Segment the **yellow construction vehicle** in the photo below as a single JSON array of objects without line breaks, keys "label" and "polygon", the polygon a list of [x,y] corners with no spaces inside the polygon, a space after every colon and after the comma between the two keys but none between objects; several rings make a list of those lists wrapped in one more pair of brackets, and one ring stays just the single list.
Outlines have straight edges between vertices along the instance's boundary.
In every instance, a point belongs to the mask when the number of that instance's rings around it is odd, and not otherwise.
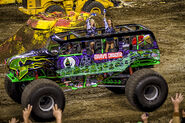
[{"label": "yellow construction vehicle", "polygon": [[22,3],[22,0],[0,0],[0,5],[8,4],[21,3]]},{"label": "yellow construction vehicle", "polygon": [[[35,49],[43,48],[50,36],[54,34],[55,33],[63,32],[76,29],[85,29],[86,20],[91,14],[86,12],[76,13],[78,12],[71,11],[68,16],[62,13],[63,12],[44,13],[36,15],[30,17],[27,22],[10,37],[2,43],[0,43],[0,63],[6,58],[10,57],[16,54],[20,54],[30,50]],[[95,15],[97,16],[90,16],[95,20],[96,24],[97,29],[98,28],[104,26],[103,17],[103,15],[97,14]]]},{"label": "yellow construction vehicle", "polygon": [[116,2],[112,2],[109,0],[22,0],[22,5],[23,6],[19,7],[19,10],[26,14],[30,15],[34,15],[39,13],[46,12],[53,13],[51,12],[58,11],[63,12],[68,14],[70,11],[74,11],[79,13],[82,11],[93,13],[103,13],[103,10],[107,8],[112,7],[117,4],[114,3]]}]

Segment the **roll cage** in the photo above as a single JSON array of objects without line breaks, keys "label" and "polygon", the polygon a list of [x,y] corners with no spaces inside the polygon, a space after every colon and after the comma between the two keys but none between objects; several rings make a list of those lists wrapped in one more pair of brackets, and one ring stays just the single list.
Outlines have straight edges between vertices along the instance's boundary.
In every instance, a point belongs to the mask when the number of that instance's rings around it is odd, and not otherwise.
[{"label": "roll cage", "polygon": [[[94,36],[86,36],[86,30],[73,30],[66,32],[57,33],[51,36],[50,38],[54,41],[55,41],[61,45],[65,43],[80,42],[90,42],[97,39],[102,39],[114,37],[118,37],[119,38],[124,36],[143,35],[150,35],[151,39],[155,42],[156,42],[155,36],[154,35],[152,31],[146,27],[142,25],[138,24],[124,24],[126,25],[121,25],[115,26],[115,28],[116,32],[111,34],[107,34],[105,33],[105,29],[101,27],[102,28],[97,28],[98,34]],[[158,47],[157,43],[154,43],[155,44],[155,48],[159,48]],[[72,38],[69,37],[72,35],[74,35],[74,37]],[[138,45],[138,40],[137,43]]]}]

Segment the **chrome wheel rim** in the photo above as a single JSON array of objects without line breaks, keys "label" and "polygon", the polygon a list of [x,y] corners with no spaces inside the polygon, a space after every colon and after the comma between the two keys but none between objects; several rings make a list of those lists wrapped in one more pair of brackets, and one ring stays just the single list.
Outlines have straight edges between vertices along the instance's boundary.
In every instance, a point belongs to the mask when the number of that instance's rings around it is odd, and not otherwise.
[{"label": "chrome wheel rim", "polygon": [[54,104],[54,99],[50,96],[42,96],[39,100],[39,108],[43,111],[49,111],[53,108]]},{"label": "chrome wheel rim", "polygon": [[154,85],[151,85],[147,86],[144,90],[144,95],[145,99],[146,99],[150,101],[154,100],[158,97],[159,93],[159,89],[155,86]]}]

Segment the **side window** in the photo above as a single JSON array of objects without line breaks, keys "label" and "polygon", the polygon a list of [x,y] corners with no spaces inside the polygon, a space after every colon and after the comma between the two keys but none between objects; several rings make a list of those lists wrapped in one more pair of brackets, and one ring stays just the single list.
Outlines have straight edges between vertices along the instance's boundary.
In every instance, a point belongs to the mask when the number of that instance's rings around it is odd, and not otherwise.
[{"label": "side window", "polygon": [[131,38],[132,40],[131,36],[121,36],[123,37],[118,37],[118,42],[119,50],[128,51],[126,50],[131,50],[132,49],[130,44],[131,40],[130,42]]},{"label": "side window", "polygon": [[101,41],[103,40],[99,39],[97,40],[95,40],[95,47],[94,45],[95,54],[103,53],[102,52],[102,45]]},{"label": "side window", "polygon": [[75,53],[82,53],[82,42],[75,42],[73,44],[72,42],[72,47],[73,53],[72,51],[73,55]]},{"label": "side window", "polygon": [[152,40],[150,36],[151,35],[142,35],[142,39],[139,40],[139,45],[138,43],[139,47],[138,45],[139,49],[147,49],[152,48],[153,44],[152,46]]},{"label": "side window", "polygon": [[110,38],[105,38],[104,41],[104,45],[103,46],[104,52],[118,52],[119,48],[119,40],[123,40],[121,38],[115,37],[108,37]]},{"label": "side window", "polygon": [[150,48],[152,48],[153,44],[152,45],[153,42],[150,35],[146,34],[148,35],[137,35],[132,37],[131,39],[132,49],[135,50],[142,50]]},{"label": "side window", "polygon": [[82,52],[81,43],[82,42],[75,42],[71,43],[66,43],[61,46],[60,53],[62,55],[74,54],[81,53]]},{"label": "side window", "polygon": [[58,44],[58,43],[54,41],[50,41],[49,46],[48,44],[47,49],[51,52],[55,54],[58,54],[60,48],[60,44]]}]

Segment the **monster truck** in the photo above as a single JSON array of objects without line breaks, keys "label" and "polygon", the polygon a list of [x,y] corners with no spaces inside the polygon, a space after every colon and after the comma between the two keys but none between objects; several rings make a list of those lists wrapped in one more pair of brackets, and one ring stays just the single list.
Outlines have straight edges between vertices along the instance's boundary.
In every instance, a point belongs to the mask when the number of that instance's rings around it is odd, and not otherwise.
[{"label": "monster truck", "polygon": [[[153,33],[147,28],[141,25],[135,24],[129,24],[125,25],[120,25],[115,27],[116,32],[111,34],[105,34],[104,28],[97,28],[98,34],[94,36],[86,36],[86,30],[74,30],[66,32],[57,33],[51,36],[47,43],[45,48],[30,51],[7,59],[7,65],[9,69],[9,73],[6,75],[5,82],[5,88],[9,96],[16,102],[21,103],[25,108],[29,103],[34,107],[31,114],[32,118],[38,121],[49,121],[54,119],[52,112],[52,108],[54,104],[57,104],[63,111],[65,106],[65,97],[62,89],[69,87],[65,91],[89,87],[104,87],[116,94],[123,94],[125,93],[128,100],[133,106],[141,111],[151,112],[159,108],[163,104],[167,97],[168,93],[168,87],[164,78],[152,69],[155,64],[160,64],[160,51]],[[114,38],[114,48],[106,52],[105,51],[106,38]],[[89,44],[93,41],[94,43],[94,51],[93,53]]]}]

